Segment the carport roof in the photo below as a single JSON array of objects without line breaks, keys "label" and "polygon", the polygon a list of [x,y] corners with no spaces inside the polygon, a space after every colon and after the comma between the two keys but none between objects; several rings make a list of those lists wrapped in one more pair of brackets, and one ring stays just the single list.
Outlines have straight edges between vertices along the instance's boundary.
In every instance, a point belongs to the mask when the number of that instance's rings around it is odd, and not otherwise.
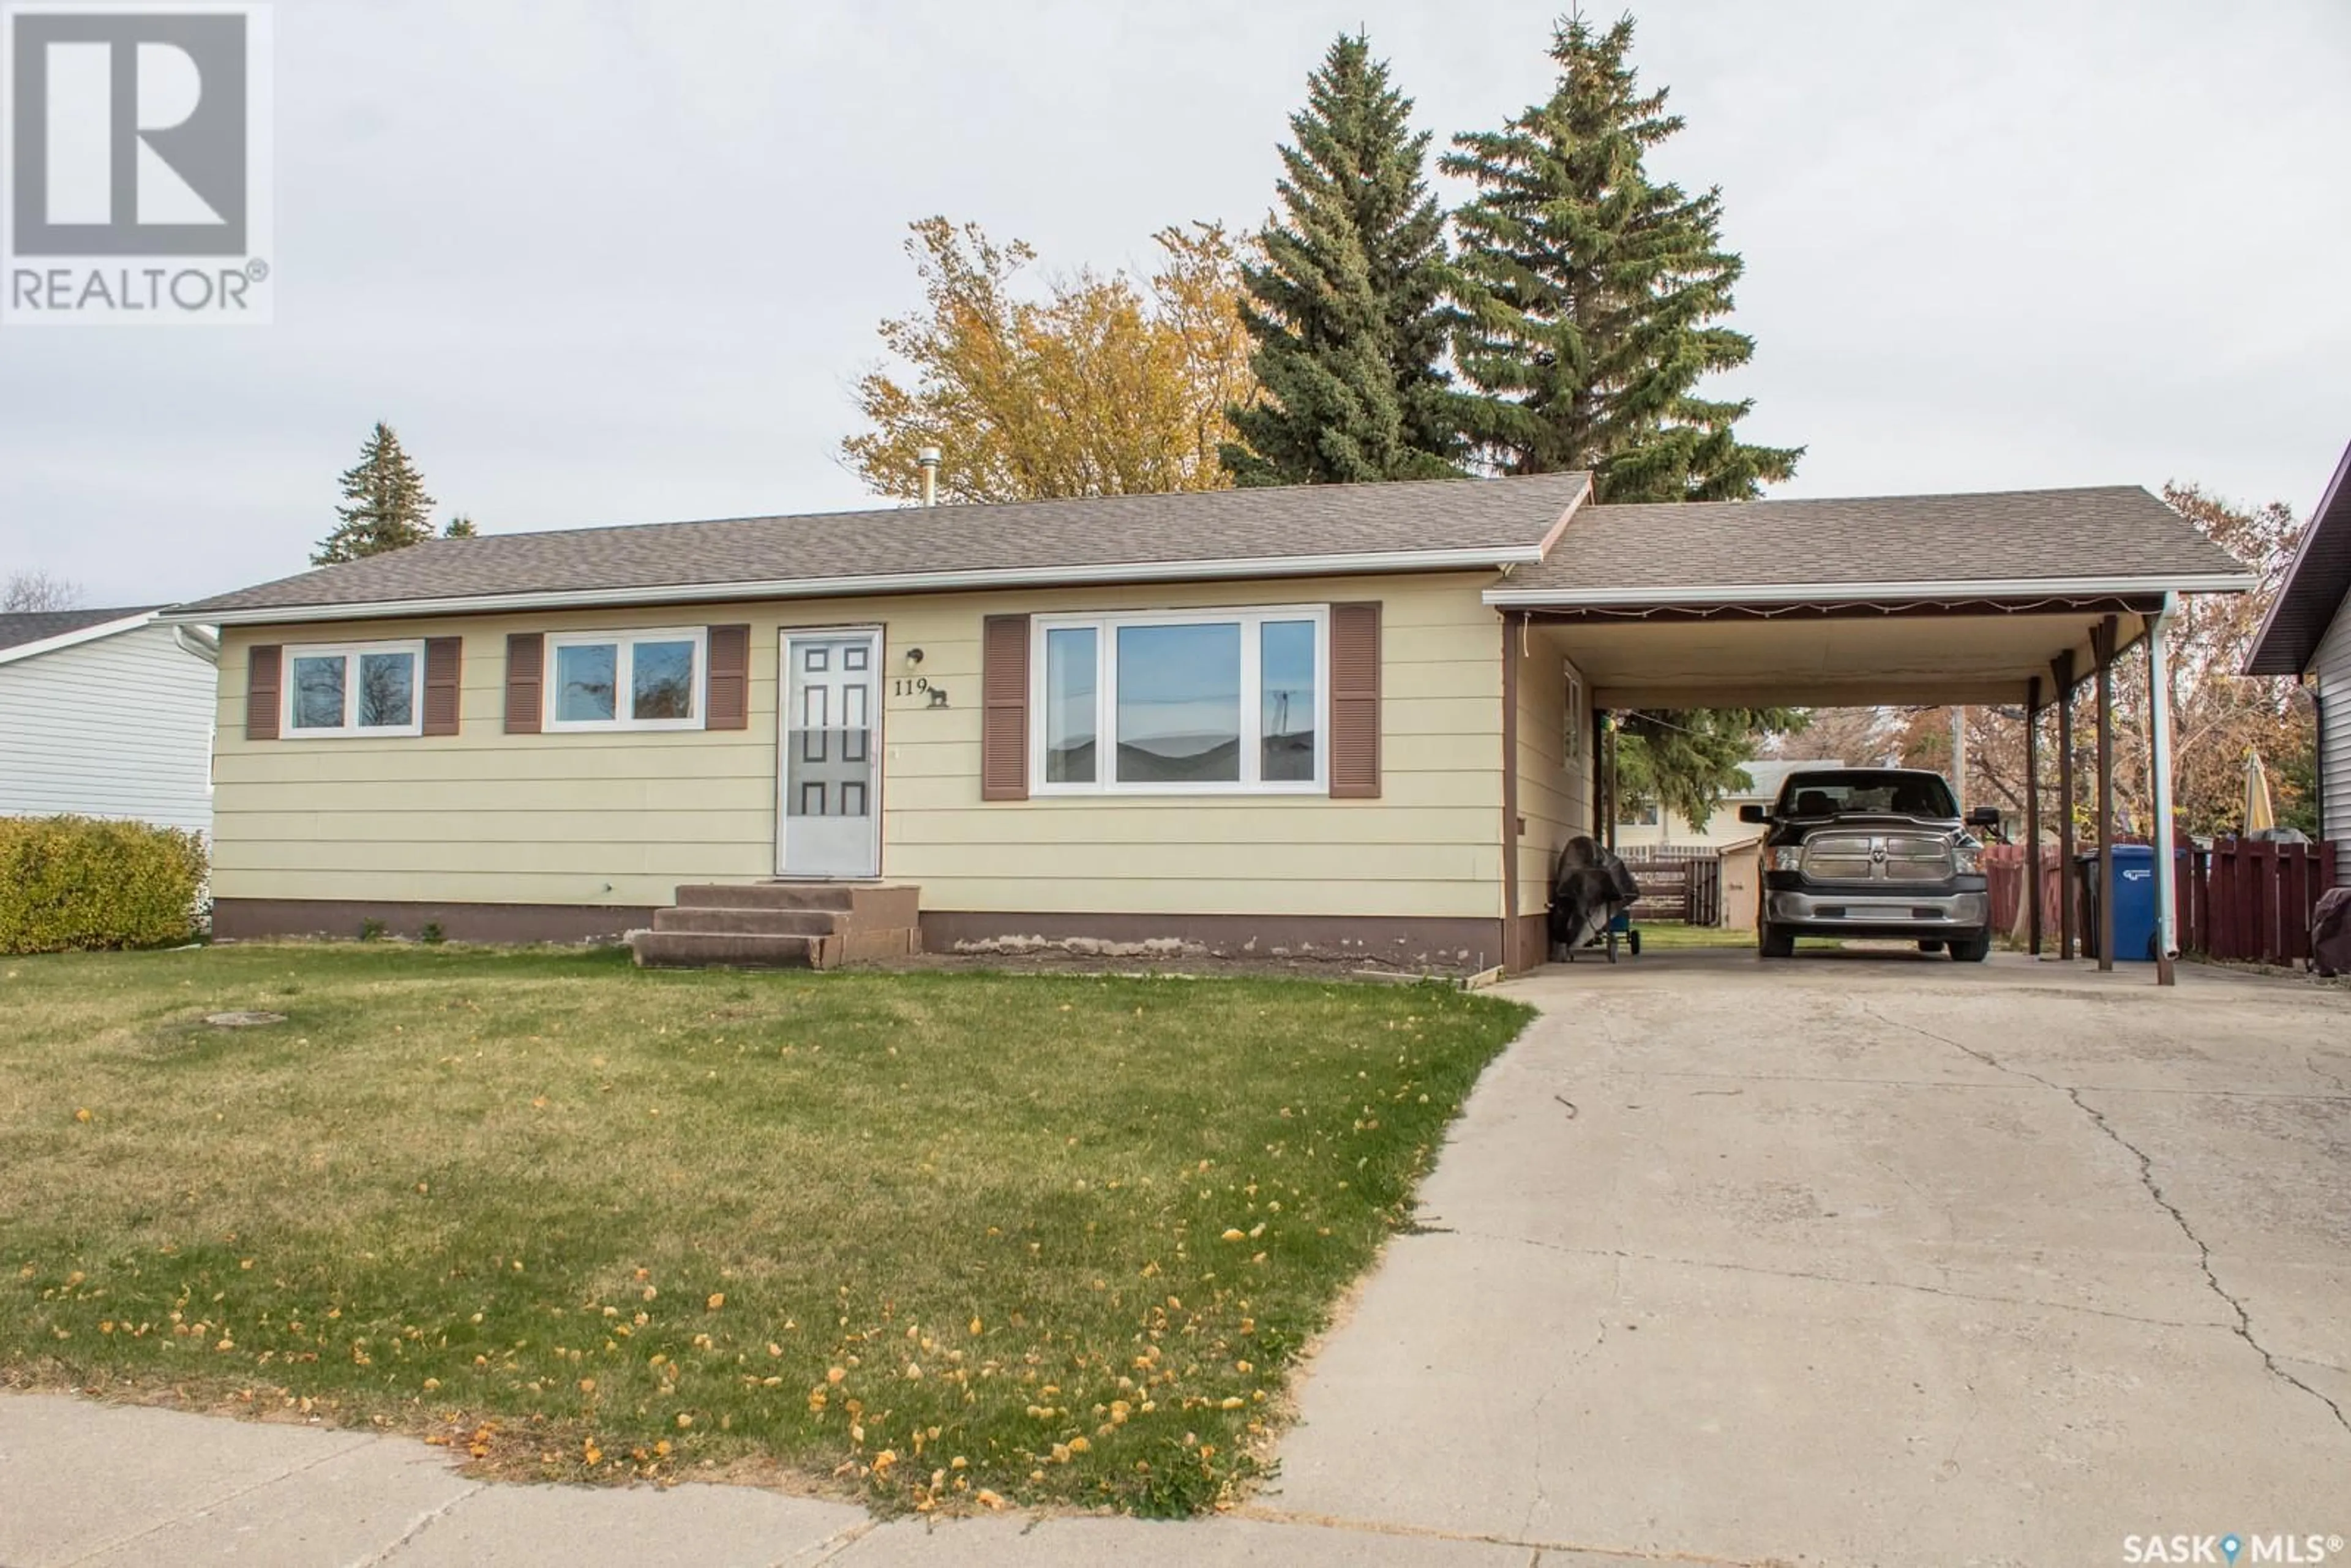
[{"label": "carport roof", "polygon": [[1595,706],[1611,709],[2018,703],[2052,697],[2066,660],[2076,681],[2095,668],[2093,631],[2112,617],[2117,646],[2135,641],[2173,594],[2245,591],[2256,580],[2241,565],[2156,497],[2134,486],[1961,495],[1583,507],[1541,564],[1516,569],[1483,593],[1489,605],[1526,615],[1589,684]]},{"label": "carport roof", "polygon": [[1519,569],[1484,594],[1497,607],[1782,604],[1821,600],[1917,600],[2109,596],[2247,590],[2254,581],[2244,567],[2155,497],[2137,486],[1849,498],[1584,507],[1541,563]]}]

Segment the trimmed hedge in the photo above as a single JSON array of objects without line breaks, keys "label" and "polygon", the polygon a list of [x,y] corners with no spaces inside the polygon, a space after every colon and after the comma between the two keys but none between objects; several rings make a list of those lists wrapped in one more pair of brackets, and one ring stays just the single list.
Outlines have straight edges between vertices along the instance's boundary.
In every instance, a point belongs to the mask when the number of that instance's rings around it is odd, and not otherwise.
[{"label": "trimmed hedge", "polygon": [[83,949],[152,946],[186,942],[193,935],[198,900],[207,876],[206,849],[199,834],[140,823],[62,816],[45,818],[0,818],[0,954],[16,955]]}]

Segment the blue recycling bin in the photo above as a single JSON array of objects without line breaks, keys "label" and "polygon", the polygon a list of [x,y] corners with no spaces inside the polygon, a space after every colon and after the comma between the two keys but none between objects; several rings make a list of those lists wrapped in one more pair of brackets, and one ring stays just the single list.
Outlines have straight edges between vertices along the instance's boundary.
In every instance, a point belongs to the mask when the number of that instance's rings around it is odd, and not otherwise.
[{"label": "blue recycling bin", "polygon": [[[2157,945],[2157,892],[2153,847],[2141,844],[2117,844],[2113,847],[2115,958],[2118,961],[2154,961]],[[2079,854],[2080,883],[2084,893],[2084,949],[2085,956],[2099,957],[2100,902],[2107,892],[2098,886],[2096,853]]]}]

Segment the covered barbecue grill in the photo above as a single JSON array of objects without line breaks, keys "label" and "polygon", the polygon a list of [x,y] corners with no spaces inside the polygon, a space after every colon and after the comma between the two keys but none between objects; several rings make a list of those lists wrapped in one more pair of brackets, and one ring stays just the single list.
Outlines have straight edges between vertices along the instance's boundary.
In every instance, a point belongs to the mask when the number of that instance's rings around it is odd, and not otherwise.
[{"label": "covered barbecue grill", "polygon": [[1572,962],[1577,949],[1604,941],[1608,957],[1614,963],[1618,936],[1625,936],[1635,955],[1639,954],[1639,934],[1629,927],[1628,913],[1639,895],[1639,886],[1623,859],[1588,836],[1576,836],[1563,844],[1553,872],[1548,915],[1548,930],[1552,959]]}]

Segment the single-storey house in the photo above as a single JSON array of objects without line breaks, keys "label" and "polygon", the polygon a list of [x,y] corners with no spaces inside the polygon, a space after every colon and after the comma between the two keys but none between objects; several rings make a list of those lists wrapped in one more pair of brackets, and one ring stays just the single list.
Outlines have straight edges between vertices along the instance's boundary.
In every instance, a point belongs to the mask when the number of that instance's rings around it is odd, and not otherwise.
[{"label": "single-storey house", "polygon": [[581,939],[658,925],[675,960],[740,936],[795,932],[806,883],[890,887],[893,915],[933,950],[1014,942],[1186,943],[1221,952],[1292,950],[1474,966],[1540,962],[1548,877],[1559,847],[1594,824],[1595,709],[1641,705],[2017,700],[2058,652],[2085,653],[2102,619],[2136,633],[2177,592],[2243,588],[2242,568],[2137,487],[1879,500],[1598,507],[1581,473],[1510,478],[1240,490],[748,518],[436,540],[179,607],[174,618],[221,625],[214,928],[223,936],[437,925],[451,937]]},{"label": "single-storey house", "polygon": [[152,606],[0,614],[0,816],[65,815],[137,821],[203,833],[212,826],[210,765],[217,680],[217,644],[200,627],[163,623]]},{"label": "single-storey house", "polygon": [[2317,707],[2316,765],[2319,804],[2319,837],[2336,845],[2337,883],[2351,886],[2351,449],[2346,449],[2309,522],[2286,578],[2264,621],[2245,671],[2248,674],[2294,676],[2304,680]]},{"label": "single-storey house", "polygon": [[1755,839],[1755,829],[1739,820],[1739,807],[1749,804],[1768,805],[1777,800],[1781,786],[1790,773],[1802,769],[1843,768],[1841,759],[1751,759],[1740,765],[1747,781],[1728,789],[1702,827],[1693,826],[1683,812],[1657,800],[1626,805],[1618,811],[1617,845],[1622,850],[1631,851],[1656,848],[1723,849]]}]

